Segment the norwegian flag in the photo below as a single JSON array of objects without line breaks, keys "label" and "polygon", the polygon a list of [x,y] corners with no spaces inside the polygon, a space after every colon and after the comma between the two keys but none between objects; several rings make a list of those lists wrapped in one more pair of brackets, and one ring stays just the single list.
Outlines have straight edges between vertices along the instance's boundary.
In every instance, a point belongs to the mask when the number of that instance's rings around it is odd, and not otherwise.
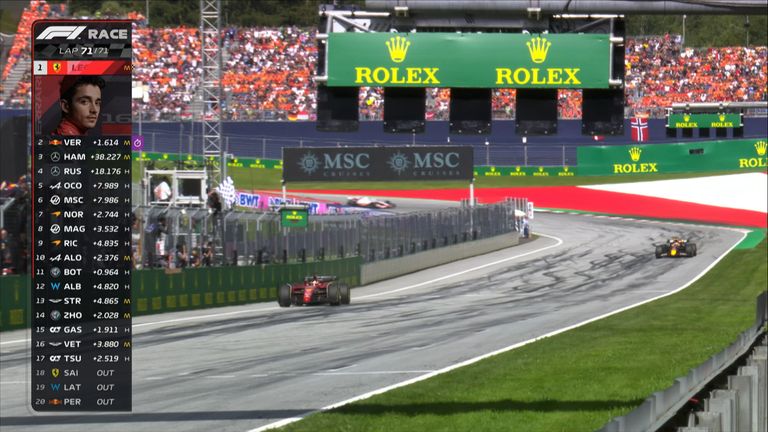
[{"label": "norwegian flag", "polygon": [[632,140],[639,142],[648,141],[649,130],[648,126],[648,122],[646,118],[638,117],[633,117],[630,122],[631,128]]}]

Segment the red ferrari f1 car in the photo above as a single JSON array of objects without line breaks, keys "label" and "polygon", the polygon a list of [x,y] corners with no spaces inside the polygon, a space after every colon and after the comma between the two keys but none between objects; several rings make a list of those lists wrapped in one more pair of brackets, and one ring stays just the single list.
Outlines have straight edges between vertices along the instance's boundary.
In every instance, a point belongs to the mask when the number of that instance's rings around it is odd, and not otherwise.
[{"label": "red ferrari f1 car", "polygon": [[282,307],[288,307],[292,305],[305,305],[324,304],[337,305],[350,303],[350,289],[348,285],[342,282],[338,281],[336,276],[306,276],[303,282],[291,284],[285,284],[279,288],[278,297],[278,304]]},{"label": "red ferrari f1 car", "polygon": [[660,258],[664,256],[673,257],[679,257],[683,256],[692,257],[697,255],[697,248],[696,244],[688,240],[677,237],[672,237],[665,243],[655,246],[655,254],[656,258]]}]

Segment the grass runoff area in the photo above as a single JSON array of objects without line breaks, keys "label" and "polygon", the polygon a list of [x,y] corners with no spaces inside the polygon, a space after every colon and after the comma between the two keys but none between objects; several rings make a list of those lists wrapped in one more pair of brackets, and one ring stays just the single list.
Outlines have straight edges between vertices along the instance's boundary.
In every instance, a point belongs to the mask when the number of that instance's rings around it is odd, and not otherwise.
[{"label": "grass runoff area", "polygon": [[679,293],[441,375],[326,412],[315,414],[279,430],[299,431],[594,431],[613,418],[628,413],[653,393],[669,387],[675,378],[683,375],[734,341],[738,334],[754,324],[756,296],[767,286],[767,245],[764,239],[756,248],[733,251],[699,281]]}]

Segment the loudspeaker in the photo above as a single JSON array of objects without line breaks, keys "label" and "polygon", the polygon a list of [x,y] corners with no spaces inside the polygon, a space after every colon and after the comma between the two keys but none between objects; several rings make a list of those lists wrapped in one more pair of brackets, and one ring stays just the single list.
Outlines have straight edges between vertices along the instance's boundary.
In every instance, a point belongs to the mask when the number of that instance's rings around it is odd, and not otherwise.
[{"label": "loudspeaker", "polygon": [[624,90],[621,88],[614,88],[610,89],[583,89],[582,116],[582,135],[624,135]]},{"label": "loudspeaker", "polygon": [[540,135],[551,135],[557,133],[557,114],[558,102],[557,89],[517,89],[516,106],[516,118],[515,122],[516,134],[521,136]]},{"label": "loudspeaker", "polygon": [[27,124],[29,120],[29,116],[16,116],[7,119],[0,124],[0,136],[4,137],[0,142],[0,177],[0,183],[4,180],[15,182],[27,171],[29,144],[27,138]]},{"label": "loudspeaker", "polygon": [[710,137],[710,128],[699,128],[699,131],[698,136],[701,138],[706,138]]},{"label": "loudspeaker", "polygon": [[318,131],[339,132],[350,132],[357,131],[359,127],[359,87],[330,87],[323,85],[318,85],[317,90],[317,117],[316,128]]},{"label": "loudspeaker", "polygon": [[452,88],[451,91],[449,124],[449,132],[452,134],[465,134],[470,135],[491,134],[492,105],[491,101],[492,93],[492,89],[456,88]]},{"label": "loudspeaker", "polygon": [[394,87],[386,87],[384,90],[384,131],[390,133],[423,133],[425,128],[426,98],[426,88]]},{"label": "loudspeaker", "polygon": [[726,128],[717,128],[715,129],[716,133],[716,137],[719,138],[726,138],[728,134]]},{"label": "loudspeaker", "polygon": [[669,138],[677,138],[677,129],[673,128],[666,128],[666,137]]},{"label": "loudspeaker", "polygon": [[[623,85],[625,74],[625,45],[621,44],[612,44],[612,73],[611,78],[622,82],[621,87],[615,87],[607,89],[583,89],[582,115],[582,135],[624,135],[624,90]],[[624,19],[620,18],[611,19],[611,26],[612,36],[624,38],[626,33]]]},{"label": "loudspeaker", "polygon": [[685,128],[683,129],[682,130],[682,138],[692,138],[693,136],[693,129],[691,128]]}]

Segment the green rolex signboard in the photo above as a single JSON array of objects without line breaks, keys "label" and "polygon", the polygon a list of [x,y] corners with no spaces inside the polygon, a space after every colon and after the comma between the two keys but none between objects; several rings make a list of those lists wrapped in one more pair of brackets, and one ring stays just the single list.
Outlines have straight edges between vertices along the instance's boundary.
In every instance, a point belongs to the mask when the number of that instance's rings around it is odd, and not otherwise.
[{"label": "green rolex signboard", "polygon": [[498,33],[475,34],[471,33],[331,33],[328,38],[327,86],[365,86],[495,88],[609,88],[609,82],[611,45],[608,35],[586,34],[545,34],[541,35]]},{"label": "green rolex signboard", "polygon": [[474,174],[476,178],[485,177],[571,177],[576,176],[577,171],[575,167],[563,166],[486,166],[480,166],[474,168]]},{"label": "green rolex signboard", "polygon": [[579,175],[614,175],[655,174],[716,171],[765,169],[768,165],[768,142],[765,138],[749,139],[691,142],[661,145],[601,146],[581,146],[577,148],[578,168]]},{"label": "green rolex signboard", "polygon": [[281,219],[281,227],[285,228],[289,227],[298,228],[304,228],[308,226],[309,212],[307,208],[303,206],[287,206],[280,209]]},{"label": "green rolex signboard", "polygon": [[724,114],[716,114],[670,114],[668,117],[667,127],[676,129],[693,128],[735,128],[743,126],[742,121],[741,114],[736,113]]}]

